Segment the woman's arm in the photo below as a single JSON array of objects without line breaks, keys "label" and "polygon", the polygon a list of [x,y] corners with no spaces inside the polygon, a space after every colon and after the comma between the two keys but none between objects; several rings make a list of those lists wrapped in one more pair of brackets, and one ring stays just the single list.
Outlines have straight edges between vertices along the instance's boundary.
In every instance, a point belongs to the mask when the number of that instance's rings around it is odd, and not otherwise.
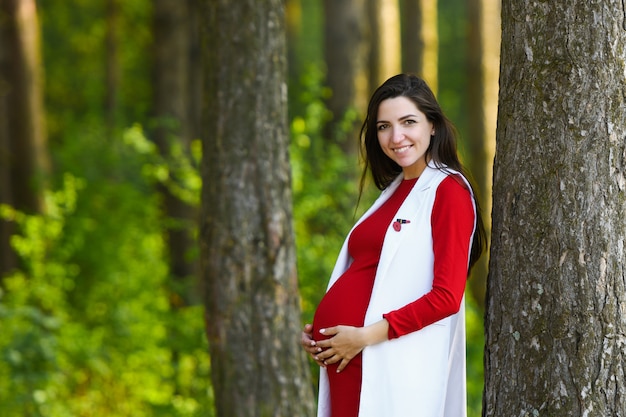
[{"label": "woman's arm", "polygon": [[383,316],[389,323],[389,339],[395,338],[413,332],[458,312],[464,293],[467,279],[469,250],[475,220],[474,207],[470,193],[462,179],[454,176],[450,176],[442,182],[438,188],[431,217],[434,260],[434,275],[432,289],[426,294],[415,301],[397,310],[388,313]]},{"label": "woman's arm", "polygon": [[343,370],[350,360],[366,347],[413,332],[457,312],[464,293],[467,274],[469,247],[474,225],[474,210],[471,196],[462,179],[448,176],[438,187],[431,218],[433,238],[434,266],[434,277],[431,291],[410,304],[384,315],[382,320],[364,327],[340,326],[330,327],[319,331],[332,338],[315,342],[315,346],[323,350],[313,355],[314,359],[324,364],[332,364],[340,362],[336,372]]}]

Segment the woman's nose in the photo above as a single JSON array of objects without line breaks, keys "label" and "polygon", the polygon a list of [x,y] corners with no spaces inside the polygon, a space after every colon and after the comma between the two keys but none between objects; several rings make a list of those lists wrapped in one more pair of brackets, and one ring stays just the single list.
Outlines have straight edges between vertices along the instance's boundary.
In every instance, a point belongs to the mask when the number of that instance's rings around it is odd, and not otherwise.
[{"label": "woman's nose", "polygon": [[398,143],[403,141],[405,136],[401,129],[397,128],[393,128],[392,133],[392,140],[394,143]]}]

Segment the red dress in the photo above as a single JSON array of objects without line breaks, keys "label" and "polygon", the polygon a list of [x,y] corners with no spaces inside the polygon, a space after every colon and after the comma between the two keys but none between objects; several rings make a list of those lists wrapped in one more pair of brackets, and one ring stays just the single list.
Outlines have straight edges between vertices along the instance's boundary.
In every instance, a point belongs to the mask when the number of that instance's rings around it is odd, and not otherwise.
[{"label": "red dress", "polygon": [[[435,253],[435,277],[432,291],[405,307],[383,316],[389,321],[389,338],[398,337],[444,318],[448,313],[441,317],[439,311],[449,310],[449,303],[456,304],[457,311],[465,289],[468,246],[443,244],[449,239],[435,239],[435,237],[458,233],[456,228],[472,231],[474,219],[473,207],[469,193],[462,181],[449,176],[439,185],[431,218],[433,234],[433,249]],[[328,291],[320,302],[313,319],[313,337],[317,340],[326,339],[318,330],[338,325],[362,327],[369,303],[385,235],[390,224],[396,220],[394,216],[415,184],[417,179],[403,181],[391,197],[378,209],[356,227],[349,238],[348,251],[353,260],[350,266]],[[328,365],[331,409],[333,417],[357,417],[360,397],[362,354],[355,356],[341,373],[335,372],[338,364]],[[454,266],[437,267],[439,263],[449,264],[451,260]]]}]

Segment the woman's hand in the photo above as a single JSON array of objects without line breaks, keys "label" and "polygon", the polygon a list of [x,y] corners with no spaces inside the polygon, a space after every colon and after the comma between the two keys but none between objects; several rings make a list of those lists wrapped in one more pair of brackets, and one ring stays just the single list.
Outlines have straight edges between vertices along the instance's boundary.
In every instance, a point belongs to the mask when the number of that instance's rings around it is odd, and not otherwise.
[{"label": "woman's hand", "polygon": [[341,325],[319,330],[326,336],[330,336],[330,338],[316,342],[316,345],[323,350],[315,355],[315,359],[327,365],[334,364],[339,362],[337,372],[341,372],[356,355],[361,352],[367,344],[364,338],[363,328]]},{"label": "woman's hand", "polygon": [[340,325],[320,330],[320,333],[331,338],[316,342],[316,346],[322,349],[318,354],[314,355],[314,359],[327,365],[337,363],[339,364],[336,372],[341,372],[355,356],[359,354],[365,347],[379,343],[388,340],[388,331],[389,325],[386,319],[365,327],[357,327]]},{"label": "woman's hand", "polygon": [[316,341],[313,338],[312,331],[313,333],[313,326],[310,324],[305,324],[304,328],[301,334],[301,344],[307,353],[309,353],[313,360],[314,360],[322,367],[326,366],[323,361],[317,358],[317,355],[322,352],[322,348],[318,346]]}]

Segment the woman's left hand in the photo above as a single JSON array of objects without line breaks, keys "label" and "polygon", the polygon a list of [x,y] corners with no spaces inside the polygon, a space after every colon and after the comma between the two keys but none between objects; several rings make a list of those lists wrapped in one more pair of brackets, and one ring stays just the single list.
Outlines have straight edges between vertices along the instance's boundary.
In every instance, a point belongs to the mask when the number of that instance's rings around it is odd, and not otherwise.
[{"label": "woman's left hand", "polygon": [[340,362],[336,372],[341,372],[355,356],[361,352],[365,347],[386,341],[388,337],[389,324],[385,318],[379,321],[364,327],[357,327],[341,325],[319,330],[321,333],[331,338],[322,340],[316,342],[316,346],[325,349],[315,356],[316,360],[328,365]]},{"label": "woman's left hand", "polygon": [[364,338],[363,332],[363,328],[341,325],[319,330],[321,334],[331,337],[328,339],[317,341],[317,346],[325,350],[315,356],[320,361],[327,365],[334,364],[339,362],[337,372],[341,372],[356,355],[362,351],[367,344]]}]

